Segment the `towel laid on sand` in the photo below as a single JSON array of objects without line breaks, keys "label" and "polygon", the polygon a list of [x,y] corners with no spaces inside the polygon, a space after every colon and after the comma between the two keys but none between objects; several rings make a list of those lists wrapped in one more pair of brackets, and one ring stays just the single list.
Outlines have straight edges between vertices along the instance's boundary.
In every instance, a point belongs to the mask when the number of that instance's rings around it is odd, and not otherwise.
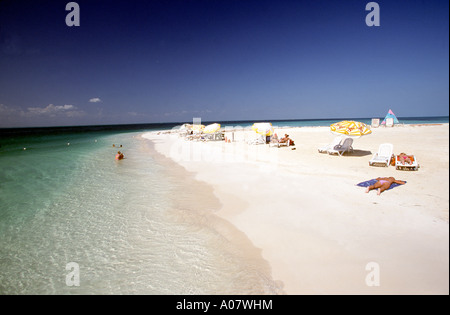
[{"label": "towel laid on sand", "polygon": [[[362,187],[367,187],[372,185],[376,183],[378,181],[375,179],[371,179],[357,184],[355,185]],[[389,190],[401,185],[396,183],[392,183],[390,187],[386,190]],[[406,180],[405,183],[406,185]]]}]

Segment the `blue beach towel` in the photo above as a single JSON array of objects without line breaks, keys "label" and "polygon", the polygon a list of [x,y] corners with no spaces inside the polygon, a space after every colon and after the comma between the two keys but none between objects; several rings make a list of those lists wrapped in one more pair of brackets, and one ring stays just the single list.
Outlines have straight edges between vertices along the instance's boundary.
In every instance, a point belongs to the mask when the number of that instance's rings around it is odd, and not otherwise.
[{"label": "blue beach towel", "polygon": [[[376,183],[378,181],[375,179],[371,179],[357,184],[355,185],[362,187],[367,187],[372,185]],[[400,186],[400,184],[394,183],[392,183],[390,187],[386,190],[388,190],[392,189],[398,186]],[[406,185],[406,180],[405,183]]]}]

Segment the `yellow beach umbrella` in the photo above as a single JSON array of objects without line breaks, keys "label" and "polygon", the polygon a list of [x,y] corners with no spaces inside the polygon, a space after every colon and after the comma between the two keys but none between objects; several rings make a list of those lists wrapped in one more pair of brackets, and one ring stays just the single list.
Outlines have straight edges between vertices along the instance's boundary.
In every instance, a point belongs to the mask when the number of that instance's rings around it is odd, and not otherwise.
[{"label": "yellow beach umbrella", "polygon": [[214,124],[207,125],[203,130],[204,133],[214,133],[220,130],[221,126],[221,125],[217,123],[212,123]]},{"label": "yellow beach umbrella", "polygon": [[262,122],[260,123],[254,123],[252,127],[252,130],[261,135],[266,136],[270,136],[274,134],[274,130],[272,124],[268,122]]},{"label": "yellow beach umbrella", "polygon": [[331,125],[330,126],[330,130],[335,134],[341,135],[345,135],[351,137],[361,137],[361,136],[370,134],[372,132],[369,126],[361,122],[355,121],[340,121],[342,122],[335,123]]}]

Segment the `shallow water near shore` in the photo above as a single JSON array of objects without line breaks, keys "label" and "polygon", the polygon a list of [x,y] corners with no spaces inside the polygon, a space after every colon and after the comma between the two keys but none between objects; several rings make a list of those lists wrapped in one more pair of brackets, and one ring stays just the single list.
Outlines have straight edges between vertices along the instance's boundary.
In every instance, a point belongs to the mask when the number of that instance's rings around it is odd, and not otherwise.
[{"label": "shallow water near shore", "polygon": [[[279,284],[271,279],[269,266],[247,239],[230,225],[213,215],[220,206],[210,187],[194,180],[190,174],[157,154],[149,141],[141,139],[139,132],[98,135],[91,134],[71,135],[70,139],[50,136],[38,139],[24,151],[18,142],[1,152],[0,159],[3,166],[0,172],[0,294],[277,294],[282,292]],[[79,286],[71,286],[67,280],[73,270],[67,266],[71,261],[79,266]],[[113,160],[118,147],[111,146],[121,144],[126,159],[120,161]]]}]

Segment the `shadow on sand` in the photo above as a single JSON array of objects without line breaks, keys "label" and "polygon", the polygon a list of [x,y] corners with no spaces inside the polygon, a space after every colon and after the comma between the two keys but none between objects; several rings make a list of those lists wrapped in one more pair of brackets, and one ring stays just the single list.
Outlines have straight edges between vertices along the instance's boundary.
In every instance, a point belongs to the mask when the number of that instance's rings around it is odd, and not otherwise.
[{"label": "shadow on sand", "polygon": [[372,155],[372,153],[371,151],[363,150],[358,150],[356,149],[352,151],[354,152],[349,153],[345,153],[345,155],[349,156],[360,157],[364,156],[368,156]]}]

